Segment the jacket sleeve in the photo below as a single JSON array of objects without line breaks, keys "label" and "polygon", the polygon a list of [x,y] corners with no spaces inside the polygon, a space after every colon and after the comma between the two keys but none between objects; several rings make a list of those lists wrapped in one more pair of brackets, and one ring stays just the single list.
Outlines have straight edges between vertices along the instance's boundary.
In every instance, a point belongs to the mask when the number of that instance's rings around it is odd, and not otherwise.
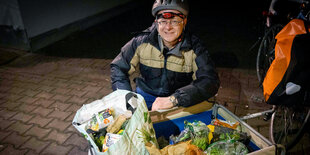
[{"label": "jacket sleeve", "polygon": [[179,105],[185,107],[193,105],[209,99],[209,98],[214,96],[218,91],[220,84],[219,78],[213,62],[211,59],[209,54],[205,47],[199,44],[198,44],[194,50],[198,50],[198,52],[195,52],[197,56],[193,61],[193,65],[197,65],[197,70],[193,73],[196,75],[196,79],[193,81],[188,85],[177,90],[176,91],[173,95],[177,98],[178,102]]},{"label": "jacket sleeve", "polygon": [[110,65],[111,69],[111,75],[112,89],[114,90],[119,89],[123,89],[131,91],[132,89],[131,84],[130,86],[129,72],[130,70],[134,70],[135,67],[131,62],[132,59],[135,54],[136,44],[136,38],[134,38],[127,43],[127,44],[122,47],[121,51],[116,58],[112,61]]}]

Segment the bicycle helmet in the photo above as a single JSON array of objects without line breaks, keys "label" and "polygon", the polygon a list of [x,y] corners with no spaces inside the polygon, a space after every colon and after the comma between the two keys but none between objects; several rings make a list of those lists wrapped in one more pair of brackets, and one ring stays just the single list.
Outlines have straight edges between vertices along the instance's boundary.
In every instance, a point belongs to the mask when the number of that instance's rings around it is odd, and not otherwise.
[{"label": "bicycle helmet", "polygon": [[155,17],[158,12],[162,10],[177,10],[183,14],[187,16],[188,14],[189,9],[187,0],[155,0],[155,1],[152,8],[152,15]]}]

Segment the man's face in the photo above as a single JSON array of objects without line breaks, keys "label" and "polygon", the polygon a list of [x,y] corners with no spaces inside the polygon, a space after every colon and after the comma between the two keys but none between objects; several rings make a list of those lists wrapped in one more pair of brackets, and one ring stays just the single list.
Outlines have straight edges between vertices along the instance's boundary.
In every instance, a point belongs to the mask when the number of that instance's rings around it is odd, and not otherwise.
[{"label": "man's face", "polygon": [[[165,19],[166,18],[161,18],[157,19],[157,29],[160,35],[164,41],[169,42],[173,42],[177,40],[182,33],[187,21],[186,18],[182,19],[182,18],[178,16],[174,16],[173,18]],[[159,14],[161,14],[167,12],[180,13],[179,11],[175,10],[163,10],[158,13]]]}]

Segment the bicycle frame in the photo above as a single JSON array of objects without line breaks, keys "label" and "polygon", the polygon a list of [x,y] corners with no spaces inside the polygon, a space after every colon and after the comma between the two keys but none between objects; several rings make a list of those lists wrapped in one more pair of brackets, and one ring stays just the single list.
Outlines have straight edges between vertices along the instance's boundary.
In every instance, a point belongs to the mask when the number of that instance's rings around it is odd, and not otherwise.
[{"label": "bicycle frame", "polygon": [[242,120],[246,120],[251,119],[262,116],[267,116],[267,117],[272,114],[273,114],[275,110],[273,107],[272,109],[264,111],[251,114],[249,114],[240,118]]}]

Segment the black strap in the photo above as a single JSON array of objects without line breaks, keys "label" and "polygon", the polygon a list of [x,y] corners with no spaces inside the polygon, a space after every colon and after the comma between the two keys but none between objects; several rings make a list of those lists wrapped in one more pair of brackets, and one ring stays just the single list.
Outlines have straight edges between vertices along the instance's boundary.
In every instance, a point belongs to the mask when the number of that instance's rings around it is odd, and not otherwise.
[{"label": "black strap", "polygon": [[88,148],[88,149],[91,155],[95,155],[94,154],[93,152],[94,148],[89,140],[88,141],[88,145],[89,143]]},{"label": "black strap", "polygon": [[309,106],[310,106],[310,91],[305,91],[304,101],[304,105]]},{"label": "black strap", "polygon": [[128,93],[127,93],[125,97],[126,101],[126,108],[131,111],[132,111],[133,114],[136,109],[131,106],[128,101],[133,97],[138,98],[137,95],[131,92],[130,92]]},{"label": "black strap", "polygon": [[309,23],[306,21],[304,21],[304,24],[306,32],[307,33],[309,34]]}]

